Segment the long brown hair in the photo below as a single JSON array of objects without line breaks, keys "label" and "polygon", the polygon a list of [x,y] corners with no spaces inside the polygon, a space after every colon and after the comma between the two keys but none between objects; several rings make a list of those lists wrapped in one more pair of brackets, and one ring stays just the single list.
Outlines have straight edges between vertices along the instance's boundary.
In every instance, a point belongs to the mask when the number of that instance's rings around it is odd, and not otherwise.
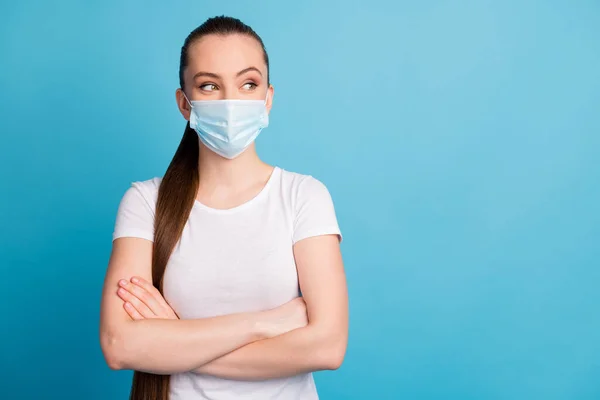
[{"label": "long brown hair", "polygon": [[[168,261],[175,246],[181,237],[184,228],[194,203],[199,183],[199,172],[198,168],[199,154],[199,140],[197,134],[187,122],[182,139],[163,177],[159,189],[155,213],[154,230],[155,228],[152,262],[152,277],[154,286],[163,294],[163,277]],[[220,16],[209,19],[191,32],[185,40],[181,50],[179,73],[180,89],[185,89],[183,75],[188,63],[188,50],[191,44],[206,35],[214,34],[219,35],[241,34],[249,36],[257,40],[261,45],[266,65],[269,71],[269,60],[263,41],[250,27],[239,20],[231,17]],[[130,396],[130,400],[168,400],[170,376],[153,374],[140,371],[134,371]]]}]

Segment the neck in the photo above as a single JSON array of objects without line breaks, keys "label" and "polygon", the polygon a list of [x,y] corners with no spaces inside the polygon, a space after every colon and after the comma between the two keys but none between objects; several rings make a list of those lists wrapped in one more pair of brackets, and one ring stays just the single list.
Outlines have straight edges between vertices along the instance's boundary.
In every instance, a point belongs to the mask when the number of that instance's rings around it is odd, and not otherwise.
[{"label": "neck", "polygon": [[200,187],[208,188],[221,187],[225,186],[233,188],[246,186],[251,182],[271,168],[271,167],[258,158],[254,143],[240,155],[233,159],[227,159],[219,156],[200,143],[199,164],[199,181]]}]

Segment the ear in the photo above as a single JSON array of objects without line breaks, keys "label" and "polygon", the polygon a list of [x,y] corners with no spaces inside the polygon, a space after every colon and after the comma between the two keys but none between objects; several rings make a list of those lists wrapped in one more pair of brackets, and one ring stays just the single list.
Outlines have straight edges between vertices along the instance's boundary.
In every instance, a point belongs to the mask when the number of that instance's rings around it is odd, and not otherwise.
[{"label": "ear", "polygon": [[189,121],[191,109],[189,104],[185,97],[183,90],[179,87],[176,91],[176,101],[180,112],[184,118],[188,121]]},{"label": "ear", "polygon": [[272,108],[274,93],[274,88],[271,84],[268,89],[268,96],[266,104],[267,113],[270,113],[271,108]]}]

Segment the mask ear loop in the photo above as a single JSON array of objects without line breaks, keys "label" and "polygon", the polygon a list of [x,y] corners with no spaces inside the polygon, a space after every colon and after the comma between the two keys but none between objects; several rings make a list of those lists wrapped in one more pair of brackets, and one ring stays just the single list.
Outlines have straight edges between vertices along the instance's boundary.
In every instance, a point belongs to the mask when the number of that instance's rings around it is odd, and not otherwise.
[{"label": "mask ear loop", "polygon": [[191,103],[187,97],[184,91],[182,89],[182,93],[183,95],[190,107],[190,112],[192,108],[193,108]]}]

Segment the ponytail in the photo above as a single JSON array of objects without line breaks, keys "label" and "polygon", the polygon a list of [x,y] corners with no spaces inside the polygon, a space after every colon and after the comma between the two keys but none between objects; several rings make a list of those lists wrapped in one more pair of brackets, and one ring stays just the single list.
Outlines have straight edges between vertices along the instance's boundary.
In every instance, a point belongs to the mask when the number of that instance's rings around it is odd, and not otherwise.
[{"label": "ponytail", "polygon": [[[154,286],[163,294],[163,279],[167,264],[174,247],[181,237],[184,228],[194,203],[198,187],[199,177],[198,169],[199,151],[198,137],[195,131],[191,129],[188,121],[183,137],[173,158],[160,184],[156,206],[154,226],[154,239],[152,259],[152,278]],[[170,375],[160,375],[138,371],[134,372],[129,400],[168,400]]]}]

